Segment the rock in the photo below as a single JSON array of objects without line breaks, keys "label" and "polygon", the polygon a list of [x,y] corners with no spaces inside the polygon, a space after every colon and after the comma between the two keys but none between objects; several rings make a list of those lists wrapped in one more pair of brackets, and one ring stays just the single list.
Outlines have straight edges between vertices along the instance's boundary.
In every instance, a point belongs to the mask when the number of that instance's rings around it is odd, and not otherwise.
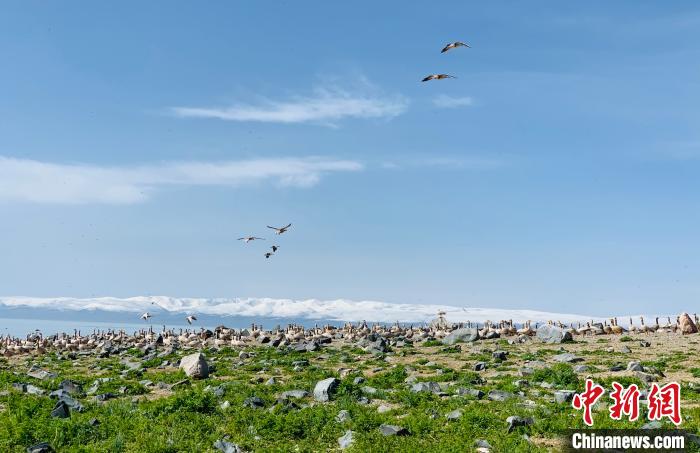
[{"label": "rock", "polygon": [[244,351],[240,351],[238,357],[241,359],[246,359],[250,357],[250,355],[249,353]]},{"label": "rock", "polygon": [[66,418],[70,417],[70,413],[69,406],[63,401],[58,401],[51,413],[51,417],[56,418]]},{"label": "rock", "polygon": [[39,368],[33,365],[27,373],[28,376],[34,378],[41,380],[57,378],[57,374]]},{"label": "rock", "polygon": [[648,341],[640,341],[640,346],[643,347],[650,347],[651,345],[652,344]]},{"label": "rock", "polygon": [[179,368],[184,370],[185,374],[189,377],[196,379],[208,378],[209,374],[209,366],[203,354],[198,352],[193,354],[188,355],[182,358],[180,362]]},{"label": "rock", "polygon": [[613,372],[617,372],[622,371],[626,368],[623,365],[618,363],[610,367],[609,371]]},{"label": "rock", "polygon": [[313,392],[315,400],[322,402],[326,402],[330,400],[333,395],[336,391],[339,384],[340,383],[338,379],[331,377],[317,382]]},{"label": "rock", "polygon": [[491,390],[488,395],[488,399],[492,400],[493,401],[504,401],[511,398],[513,398],[516,396],[511,393],[505,391],[499,390]]},{"label": "rock", "polygon": [[545,325],[540,326],[537,330],[536,335],[538,339],[545,343],[553,344],[567,342],[572,341],[572,336],[570,331],[551,325]]},{"label": "rock", "polygon": [[281,398],[304,398],[308,396],[309,396],[309,392],[308,392],[304,390],[298,390],[294,389],[296,390],[290,390],[282,392],[280,395]]},{"label": "rock", "polygon": [[529,417],[526,418],[518,416],[511,416],[506,419],[506,421],[508,424],[508,433],[512,432],[516,427],[523,426],[528,426],[534,424],[534,419]]},{"label": "rock", "polygon": [[573,367],[574,372],[577,373],[585,373],[589,371],[590,369],[590,367],[586,365],[577,365]]},{"label": "rock", "polygon": [[462,417],[463,413],[463,411],[459,409],[458,409],[446,414],[447,421],[448,420],[453,421],[451,420],[456,420]]},{"label": "rock", "polygon": [[527,387],[529,386],[529,381],[525,380],[516,380],[512,383],[516,386],[520,388]]},{"label": "rock", "polygon": [[342,451],[343,450],[351,446],[354,440],[353,437],[353,431],[349,430],[347,430],[345,434],[342,437],[338,438],[338,441],[339,447]]},{"label": "rock", "polygon": [[185,380],[178,381],[169,386],[171,390],[182,387],[191,385],[190,384],[190,381],[187,379],[183,379]]},{"label": "rock", "polygon": [[83,393],[82,385],[72,380],[68,379],[62,381],[58,387],[63,390],[72,395],[79,395]]},{"label": "rock", "polygon": [[474,371],[484,371],[486,368],[486,363],[482,362],[477,362],[474,366]]},{"label": "rock", "polygon": [[306,344],[305,348],[307,352],[312,352],[317,350],[320,348],[320,344],[319,343],[315,341],[312,341],[307,344]]},{"label": "rock", "polygon": [[390,412],[392,409],[392,407],[385,404],[382,404],[377,407],[377,412],[379,413],[383,413]]},{"label": "rock", "polygon": [[583,358],[578,357],[571,353],[561,353],[563,354],[559,354],[552,357],[555,361],[562,363],[574,363],[583,361]]},{"label": "rock", "polygon": [[476,398],[479,399],[483,398],[485,395],[483,391],[477,389],[465,388],[462,387],[457,389],[457,394],[460,395],[471,396]]},{"label": "rock", "polygon": [[478,330],[475,328],[460,328],[453,331],[446,336],[442,341],[443,344],[448,345],[452,345],[456,343],[465,342],[474,342],[480,338]]},{"label": "rock", "polygon": [[26,449],[27,453],[55,453],[55,451],[48,442],[42,442],[31,446]]},{"label": "rock", "polygon": [[237,445],[227,441],[223,440],[217,440],[213,445],[215,449],[223,453],[243,453],[243,450]]},{"label": "rock", "polygon": [[429,381],[427,382],[420,382],[415,384],[411,386],[410,390],[415,393],[424,392],[439,393],[442,391],[438,383]]},{"label": "rock", "polygon": [[500,351],[500,350],[492,353],[492,356],[494,360],[502,361],[506,360],[508,353],[505,351]]},{"label": "rock", "polygon": [[572,401],[574,396],[576,392],[572,390],[558,390],[554,392],[555,401],[560,404],[563,403]]},{"label": "rock", "polygon": [[336,421],[340,423],[343,423],[351,420],[350,412],[347,410],[340,410],[336,417]]},{"label": "rock", "polygon": [[492,447],[487,440],[480,439],[475,441],[475,445],[477,448],[492,449]]},{"label": "rock", "polygon": [[655,429],[660,429],[664,426],[663,425],[660,421],[652,421],[645,424],[640,428],[646,430]]},{"label": "rock", "polygon": [[644,368],[640,363],[635,361],[630,361],[632,362],[629,362],[627,367],[627,371],[638,371],[643,372]]},{"label": "rock", "polygon": [[405,428],[394,425],[381,424],[379,428],[382,435],[387,436],[400,436],[407,435],[408,431]]},{"label": "rock", "polygon": [[365,378],[363,377],[355,377],[353,380],[353,384],[356,385],[357,385],[361,384],[365,382]]},{"label": "rock", "polygon": [[274,377],[271,377],[263,384],[267,386],[275,385],[276,383],[276,381]]},{"label": "rock", "polygon": [[698,328],[690,316],[686,313],[682,313],[679,318],[678,322],[680,333],[684,335],[687,334],[691,334],[698,333]]},{"label": "rock", "polygon": [[631,353],[632,351],[628,346],[624,346],[621,348],[621,352],[627,354]]},{"label": "rock", "polygon": [[262,399],[258,397],[254,396],[252,397],[246,398],[243,403],[243,407],[248,407],[256,409],[262,408],[264,407],[264,403]]},{"label": "rock", "polygon": [[40,396],[45,394],[45,391],[42,389],[30,384],[26,384],[25,392],[29,394]]},{"label": "rock", "polygon": [[94,427],[100,425],[100,421],[98,419],[94,418],[93,418],[88,421],[88,423],[89,425]]},{"label": "rock", "polygon": [[358,398],[357,403],[363,405],[368,405],[370,401],[369,400],[369,399],[363,396]]},{"label": "rock", "polygon": [[604,350],[608,353],[613,353],[614,351],[614,349],[611,345]]},{"label": "rock", "polygon": [[107,393],[99,394],[95,396],[95,400],[102,402],[107,401],[111,399],[113,399],[117,397],[118,396],[112,393],[108,392]]},{"label": "rock", "polygon": [[377,393],[377,389],[373,387],[367,386],[363,386],[361,389],[362,392],[369,395],[374,395]]},{"label": "rock", "polygon": [[219,405],[219,406],[222,411],[224,411],[230,408],[231,405],[230,402],[227,400],[225,401]]},{"label": "rock", "polygon": [[368,342],[362,349],[373,354],[380,354],[388,352],[388,346],[385,339],[383,337],[379,337],[374,341]]},{"label": "rock", "polygon": [[639,371],[635,372],[636,377],[637,377],[644,382],[649,383],[658,381],[657,377],[651,374]]}]

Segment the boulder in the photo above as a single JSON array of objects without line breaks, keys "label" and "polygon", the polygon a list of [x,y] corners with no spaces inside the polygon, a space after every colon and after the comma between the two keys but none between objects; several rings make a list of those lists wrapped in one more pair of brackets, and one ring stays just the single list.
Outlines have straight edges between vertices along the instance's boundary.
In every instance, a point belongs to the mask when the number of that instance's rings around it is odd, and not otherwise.
[{"label": "boulder", "polygon": [[51,413],[51,417],[56,418],[66,418],[70,417],[70,410],[68,405],[63,401],[58,401]]},{"label": "boulder", "polygon": [[484,397],[485,395],[483,391],[476,389],[474,389],[461,387],[457,389],[457,393],[458,395],[469,396],[475,397],[476,399],[480,399]]},{"label": "boulder", "polygon": [[555,361],[562,363],[574,363],[578,362],[583,361],[583,358],[578,357],[571,353],[561,353],[563,354],[559,354],[552,357]]},{"label": "boulder", "polygon": [[516,397],[513,394],[505,391],[499,390],[491,390],[488,395],[488,399],[489,399],[493,401],[504,401],[511,398]]},{"label": "boulder", "polygon": [[441,389],[438,383],[434,382],[420,382],[411,386],[411,391],[415,393],[423,392],[440,393]]},{"label": "boulder", "polygon": [[486,363],[482,362],[477,362],[474,366],[474,371],[484,371],[486,368]]},{"label": "boulder", "polygon": [[690,316],[686,313],[682,313],[679,318],[679,329],[682,335],[698,333],[698,328]]},{"label": "boulder", "polygon": [[209,366],[203,354],[198,352],[198,353],[191,354],[186,356],[181,359],[179,368],[184,370],[185,374],[189,377],[197,379],[207,378],[209,375]]},{"label": "boulder", "polygon": [[463,413],[463,411],[459,409],[457,409],[447,414],[446,415],[447,420],[450,421],[457,420],[462,417]]},{"label": "boulder", "polygon": [[27,453],[55,453],[55,451],[48,442],[42,442],[31,446],[26,449]]},{"label": "boulder", "polygon": [[393,425],[382,424],[379,428],[382,435],[387,436],[400,436],[407,435],[408,432],[405,428]]},{"label": "boulder", "polygon": [[511,416],[506,419],[506,421],[508,424],[508,433],[512,432],[515,427],[532,425],[534,423],[534,419],[530,417]]},{"label": "boulder", "polygon": [[219,451],[223,453],[242,453],[243,451],[239,446],[230,442],[223,440],[217,440],[214,444],[214,448]]},{"label": "boulder", "polygon": [[448,345],[452,345],[456,343],[465,342],[473,342],[479,339],[480,337],[478,329],[474,328],[460,328],[455,330],[450,333],[442,340],[443,344]]},{"label": "boulder", "polygon": [[262,408],[264,407],[264,403],[262,399],[258,397],[254,396],[252,397],[246,398],[243,403],[243,406],[252,408],[257,409]]},{"label": "boulder", "polygon": [[294,389],[296,390],[290,390],[282,392],[280,395],[281,398],[304,398],[308,396],[309,396],[309,392],[308,392],[304,390],[298,390]]},{"label": "boulder", "polygon": [[555,401],[560,404],[563,403],[572,401],[574,396],[576,392],[572,390],[558,390],[554,392]]},{"label": "boulder", "polygon": [[340,382],[338,379],[331,377],[317,382],[313,393],[316,400],[321,402],[325,402],[329,401],[334,393],[335,393]]},{"label": "boulder", "polygon": [[553,344],[567,342],[572,340],[572,336],[570,331],[560,328],[556,326],[546,324],[541,326],[537,330],[536,335],[538,339],[545,343]]},{"label": "boulder", "polygon": [[347,430],[345,434],[341,437],[338,440],[339,448],[342,450],[346,449],[351,446],[354,441],[353,436],[353,431],[349,430]]},{"label": "boulder", "polygon": [[633,371],[638,372],[636,371],[642,372],[644,371],[644,367],[638,362],[634,361],[630,361],[632,362],[629,362],[627,367],[627,371]]},{"label": "boulder", "polygon": [[492,353],[492,356],[494,360],[502,361],[506,360],[508,353],[509,352],[499,350]]}]

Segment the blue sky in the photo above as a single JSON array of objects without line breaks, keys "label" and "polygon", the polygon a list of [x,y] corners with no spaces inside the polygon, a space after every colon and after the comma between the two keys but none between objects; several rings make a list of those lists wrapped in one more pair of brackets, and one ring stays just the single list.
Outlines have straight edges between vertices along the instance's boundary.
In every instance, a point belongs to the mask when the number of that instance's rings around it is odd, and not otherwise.
[{"label": "blue sky", "polygon": [[[700,296],[699,197],[700,143],[700,9],[695,2],[445,2],[441,4],[394,2],[286,2],[209,2],[206,8],[192,2],[70,2],[11,2],[0,17],[0,294],[33,296],[158,295],[202,297],[271,297],[372,300],[597,313],[693,310]],[[277,242],[283,247],[270,261],[261,257],[269,243],[243,245],[235,239],[248,233],[272,238],[264,226],[289,223],[294,228]],[[420,84],[422,76],[440,71],[459,78]],[[439,54],[443,44],[460,39],[473,46]]]}]

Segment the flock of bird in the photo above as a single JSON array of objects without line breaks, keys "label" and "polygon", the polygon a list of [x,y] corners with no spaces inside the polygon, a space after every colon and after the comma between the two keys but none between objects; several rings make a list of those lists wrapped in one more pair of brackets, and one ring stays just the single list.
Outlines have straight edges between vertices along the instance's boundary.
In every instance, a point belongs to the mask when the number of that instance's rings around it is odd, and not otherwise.
[{"label": "flock of bird", "polygon": [[[522,338],[536,335],[538,324],[527,321],[518,326],[511,320],[503,320],[496,323],[488,321],[481,323],[448,323],[444,317],[444,312],[440,312],[437,319],[428,324],[418,326],[396,323],[392,325],[380,324],[368,325],[365,321],[356,324],[346,323],[341,327],[327,325],[308,328],[292,323],[283,329],[279,326],[267,331],[255,323],[248,329],[235,329],[219,326],[212,331],[204,329],[166,329],[165,325],[160,332],[154,331],[152,327],[129,334],[124,330],[96,330],[86,336],[76,329],[72,335],[63,333],[45,337],[38,331],[23,338],[0,336],[0,354],[6,357],[24,354],[40,354],[49,351],[87,351],[100,352],[110,347],[143,347],[151,344],[185,348],[224,347],[244,347],[255,344],[271,343],[280,347],[306,342],[328,343],[333,341],[356,342],[364,339],[381,337],[390,343],[403,340],[415,342],[444,338],[456,329],[463,327],[475,327],[482,338],[515,337]],[[575,335],[646,334],[666,334],[679,333],[681,326],[678,317],[674,324],[669,316],[666,323],[660,323],[658,317],[654,325],[645,325],[644,318],[640,318],[640,325],[633,325],[631,317],[629,328],[620,327],[615,317],[601,323],[592,320],[584,325],[567,325],[552,320],[545,323],[569,330]],[[695,313],[692,318],[697,325],[700,320]],[[187,318],[197,319],[191,315]]]},{"label": "flock of bird", "polygon": [[[441,50],[441,54],[457,48],[460,47],[465,47],[469,48],[472,47],[463,42],[458,41],[449,43]],[[420,81],[424,82],[434,80],[439,80],[451,78],[455,78],[457,77],[447,74],[432,74],[425,77]]]}]

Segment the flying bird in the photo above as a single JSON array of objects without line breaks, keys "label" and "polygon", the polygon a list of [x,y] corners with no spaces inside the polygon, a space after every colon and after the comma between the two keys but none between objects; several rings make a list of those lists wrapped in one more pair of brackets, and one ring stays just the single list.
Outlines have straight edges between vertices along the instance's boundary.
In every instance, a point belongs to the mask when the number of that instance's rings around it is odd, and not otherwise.
[{"label": "flying bird", "polygon": [[457,41],[459,42],[455,42],[447,44],[441,51],[441,53],[444,53],[450,50],[455,48],[464,46],[465,47],[469,48],[471,47],[467,44],[462,42]]},{"label": "flying bird", "polygon": [[271,248],[273,252],[273,253],[277,251],[279,248],[280,247],[276,245],[272,245],[274,246],[271,246]]},{"label": "flying bird", "polygon": [[266,226],[269,228],[275,230],[277,235],[280,235],[286,232],[292,225],[291,223],[286,226],[279,228],[278,228],[271,226]]},{"label": "flying bird", "polygon": [[272,256],[273,256],[274,253],[270,252],[268,252],[264,254],[265,258],[268,259]]},{"label": "flying bird", "polygon": [[249,236],[250,237],[246,237],[238,238],[238,240],[242,240],[246,243],[256,240],[265,240],[264,238]]},{"label": "flying bird", "polygon": [[143,321],[147,321],[153,316],[148,312],[146,312],[141,315],[141,319],[145,320]]},{"label": "flying bird", "polygon": [[455,78],[457,77],[451,75],[445,74],[431,74],[422,79],[421,81],[424,82],[432,80],[438,80],[450,78]]},{"label": "flying bird", "polygon": [[196,321],[197,319],[195,315],[190,315],[186,317],[187,322],[191,325],[193,321]]}]

